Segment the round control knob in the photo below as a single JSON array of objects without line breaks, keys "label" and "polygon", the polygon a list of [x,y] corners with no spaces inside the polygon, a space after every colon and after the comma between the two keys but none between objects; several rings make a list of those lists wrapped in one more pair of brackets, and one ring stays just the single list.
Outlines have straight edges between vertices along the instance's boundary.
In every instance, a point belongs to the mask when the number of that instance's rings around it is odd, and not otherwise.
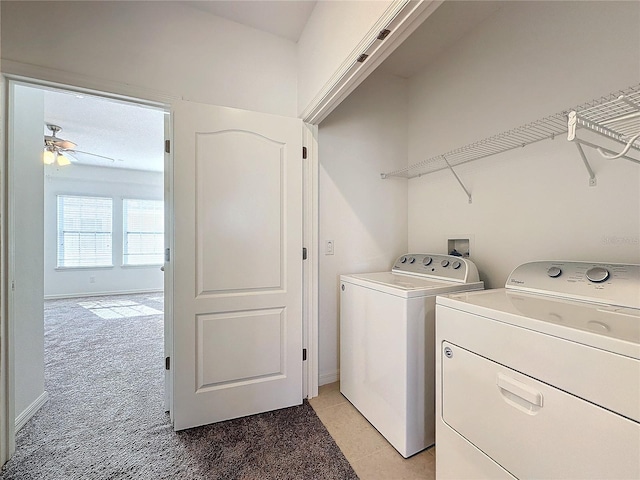
[{"label": "round control knob", "polygon": [[449,261],[447,260],[442,260],[441,263],[442,267],[447,267],[449,265]]},{"label": "round control knob", "polygon": [[459,261],[454,261],[452,264],[452,268],[455,269],[459,269],[461,266],[461,262]]},{"label": "round control knob", "polygon": [[558,277],[561,275],[562,271],[559,267],[553,266],[547,270],[547,272],[548,276],[554,278]]},{"label": "round control knob", "polygon": [[400,263],[405,263],[407,262],[407,258],[406,256],[402,256],[400,261],[402,262]]},{"label": "round control knob", "polygon": [[586,271],[586,275],[587,279],[593,282],[598,283],[605,281],[609,278],[609,271],[602,267],[593,267]]},{"label": "round control knob", "polygon": [[412,264],[415,262],[415,258],[414,257],[410,257],[409,259],[409,263]]},{"label": "round control knob", "polygon": [[430,265],[432,262],[432,258],[428,256],[423,258],[423,265],[426,266]]}]

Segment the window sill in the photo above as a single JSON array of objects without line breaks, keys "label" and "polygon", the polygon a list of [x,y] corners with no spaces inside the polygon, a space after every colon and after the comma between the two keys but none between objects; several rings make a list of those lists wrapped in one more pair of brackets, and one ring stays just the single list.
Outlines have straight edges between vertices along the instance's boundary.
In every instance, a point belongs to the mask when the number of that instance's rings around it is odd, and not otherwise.
[{"label": "window sill", "polygon": [[165,265],[161,263],[159,264],[154,264],[134,265],[121,265],[120,267],[124,269],[133,269],[156,268],[160,268]]},{"label": "window sill", "polygon": [[63,267],[56,267],[55,270],[58,271],[82,270],[101,270],[112,269],[115,267],[112,265],[106,265],[104,266],[85,266]]}]

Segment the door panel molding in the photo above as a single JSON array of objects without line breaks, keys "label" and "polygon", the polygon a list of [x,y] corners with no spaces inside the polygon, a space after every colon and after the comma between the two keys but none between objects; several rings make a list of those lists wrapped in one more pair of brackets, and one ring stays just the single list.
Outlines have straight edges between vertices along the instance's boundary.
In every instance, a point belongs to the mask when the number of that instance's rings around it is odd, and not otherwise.
[{"label": "door panel molding", "polygon": [[[286,260],[282,239],[286,239],[284,222],[286,215],[285,199],[281,194],[282,186],[286,184],[284,165],[286,145],[262,135],[244,130],[232,129],[209,132],[196,132],[196,206],[197,296],[275,290],[285,290]],[[242,274],[251,269],[252,275]]]},{"label": "door panel molding", "polygon": [[[285,378],[286,372],[286,307],[266,309],[230,312],[197,315],[197,364],[196,368],[198,381],[196,391],[199,393],[219,388],[228,388],[258,382]],[[224,340],[232,335],[238,340],[231,345]],[[260,350],[259,362],[254,354],[255,350]]]}]

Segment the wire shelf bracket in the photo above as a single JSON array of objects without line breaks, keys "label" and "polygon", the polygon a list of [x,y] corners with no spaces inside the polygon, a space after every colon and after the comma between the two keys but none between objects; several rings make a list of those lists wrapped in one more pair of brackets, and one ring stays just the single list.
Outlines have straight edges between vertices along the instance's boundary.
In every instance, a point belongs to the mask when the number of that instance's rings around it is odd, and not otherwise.
[{"label": "wire shelf bracket", "polygon": [[589,175],[589,186],[597,186],[597,180],[594,172],[586,156],[582,147],[581,142],[577,141],[576,140],[575,144],[586,168]]},{"label": "wire shelf bracket", "polygon": [[464,191],[468,198],[468,203],[471,204],[472,202],[472,198],[471,194],[465,186],[464,184],[451,165],[444,155],[441,157],[461,187]]}]

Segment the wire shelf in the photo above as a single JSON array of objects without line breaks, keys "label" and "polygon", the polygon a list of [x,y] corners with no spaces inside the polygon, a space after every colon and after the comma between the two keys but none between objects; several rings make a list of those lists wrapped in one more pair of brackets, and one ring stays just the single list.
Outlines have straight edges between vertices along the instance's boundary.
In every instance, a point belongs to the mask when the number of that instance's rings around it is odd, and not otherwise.
[{"label": "wire shelf", "polygon": [[580,110],[576,109],[576,117],[578,125],[592,130],[623,143],[632,142],[631,148],[640,149],[640,139],[631,140],[640,133],[640,85],[619,94],[614,99]]},{"label": "wire shelf", "polygon": [[[567,134],[568,129],[567,120],[568,111],[562,112],[438,155],[398,170],[381,174],[382,178],[394,177],[413,178],[453,167],[529,145],[533,143]],[[572,110],[577,112],[577,126],[588,128],[620,142],[626,143],[640,132],[640,84],[582,105]],[[636,139],[631,148],[640,149],[640,139]]]}]

